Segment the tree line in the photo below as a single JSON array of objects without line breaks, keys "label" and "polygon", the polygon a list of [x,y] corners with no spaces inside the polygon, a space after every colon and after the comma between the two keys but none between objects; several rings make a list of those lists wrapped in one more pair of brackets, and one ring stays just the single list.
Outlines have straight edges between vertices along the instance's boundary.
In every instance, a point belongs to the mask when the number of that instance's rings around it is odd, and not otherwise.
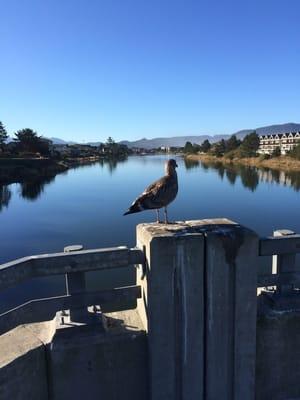
[{"label": "tree line", "polygon": [[[0,120],[0,152],[6,156],[12,153],[20,155],[26,155],[29,153],[37,153],[44,157],[48,157],[55,154],[55,158],[59,158],[59,154],[50,150],[52,143],[52,141],[38,135],[34,130],[27,128],[19,130],[14,133],[13,144],[14,142],[13,151],[7,141],[9,137],[6,129]],[[110,136],[105,143],[100,143],[99,147],[91,146],[90,145],[91,151],[111,157],[122,157],[127,156],[131,152],[126,145],[117,143]],[[70,145],[71,155],[80,156],[81,151],[75,148],[79,145]],[[89,145],[85,146],[89,148]]]},{"label": "tree line", "polygon": [[[257,152],[259,148],[259,137],[255,131],[254,131],[245,136],[243,140],[239,140],[236,135],[232,135],[228,140],[222,139],[215,143],[211,143],[206,139],[201,145],[195,144],[190,143],[192,142],[186,142],[183,150],[185,154],[206,153],[218,157],[223,157],[231,159],[236,158],[256,157],[258,154]],[[300,160],[300,143],[287,153],[287,155],[298,160]],[[272,157],[277,157],[281,156],[281,150],[279,146],[273,150],[272,154],[263,154],[259,156],[266,159]]]},{"label": "tree line", "polygon": [[256,132],[254,131],[245,136],[244,140],[239,140],[236,135],[232,135],[228,140],[222,139],[219,141],[214,143],[210,143],[207,139],[200,145],[187,142],[184,147],[184,153],[194,154],[199,152],[203,153],[207,153],[215,156],[220,157],[224,156],[230,158],[235,158],[252,157],[257,155],[257,151],[259,147],[259,138]]},{"label": "tree line", "polygon": [[[40,136],[36,132],[29,128],[19,130],[13,134],[16,136],[14,137],[13,140],[16,146],[16,151],[19,152],[39,153],[44,156],[48,156],[50,152],[49,150],[50,142],[49,140],[44,138]],[[4,126],[0,120],[0,148],[4,153],[7,149],[7,141],[9,137],[7,131]]]},{"label": "tree line", "polygon": [[127,145],[123,144],[116,143],[112,137],[108,137],[108,138],[105,143],[101,143],[99,147],[101,151],[102,149],[108,155],[112,157],[116,157],[123,156],[130,154],[131,152]]}]

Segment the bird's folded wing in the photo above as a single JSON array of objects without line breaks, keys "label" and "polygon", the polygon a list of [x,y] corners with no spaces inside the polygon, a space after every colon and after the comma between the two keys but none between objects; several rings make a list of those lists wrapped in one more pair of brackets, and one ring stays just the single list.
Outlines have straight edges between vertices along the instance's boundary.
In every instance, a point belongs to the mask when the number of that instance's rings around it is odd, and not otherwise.
[{"label": "bird's folded wing", "polygon": [[155,206],[160,206],[164,203],[167,189],[167,181],[166,177],[163,177],[146,188],[144,192],[142,193],[141,198],[148,206],[148,207],[155,208]]}]

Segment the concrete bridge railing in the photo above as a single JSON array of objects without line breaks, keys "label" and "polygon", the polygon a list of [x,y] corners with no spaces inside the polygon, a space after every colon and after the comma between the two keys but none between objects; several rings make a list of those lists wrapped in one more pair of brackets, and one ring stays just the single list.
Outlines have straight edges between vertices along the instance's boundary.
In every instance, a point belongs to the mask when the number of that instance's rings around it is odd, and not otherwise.
[{"label": "concrete bridge railing", "polygon": [[54,275],[66,275],[66,295],[62,296],[32,300],[0,315],[0,334],[22,324],[51,320],[57,311],[69,310],[71,322],[86,322],[91,316],[87,309],[88,306],[97,305],[101,306],[109,303],[134,300],[140,296],[140,288],[136,286],[121,288],[114,288],[110,290],[93,292],[87,292],[85,286],[85,273],[91,271],[101,271],[124,267],[134,264],[144,263],[144,256],[141,250],[122,247],[103,249],[81,250],[82,246],[68,246],[63,253],[47,254],[27,257],[0,265],[0,290],[15,286],[29,279]]},{"label": "concrete bridge railing", "polygon": [[[46,299],[37,299],[0,315],[0,332],[5,334],[0,337],[1,353],[1,338],[6,337],[4,343],[11,343],[18,325],[35,327],[37,322],[51,320],[58,311],[59,318],[51,337],[45,345],[42,357],[29,362],[28,367],[35,371],[39,361],[45,364],[45,387],[35,395],[28,386],[19,396],[14,392],[14,399],[30,398],[34,400],[94,398],[103,397],[107,399],[196,400],[247,400],[300,398],[300,358],[296,356],[300,351],[299,327],[300,323],[300,270],[297,266],[296,255],[300,250],[300,236],[286,230],[276,231],[272,237],[261,238],[253,231],[226,219],[187,221],[169,225],[153,224],[142,224],[137,227],[137,247],[133,249],[123,248],[83,250],[76,247],[66,248],[64,253],[29,257],[0,266],[0,290],[15,285],[33,277],[66,274],[67,295]],[[132,264],[138,264],[136,286],[96,292],[86,292],[84,274],[88,271],[125,267]],[[0,371],[0,399],[10,399],[19,357],[2,363]],[[105,317],[111,322],[106,325],[99,310],[106,304],[137,299],[137,308],[123,314],[109,313]],[[273,264],[269,274],[260,274],[260,257],[273,256]],[[123,329],[113,330],[114,321],[123,319]]]}]

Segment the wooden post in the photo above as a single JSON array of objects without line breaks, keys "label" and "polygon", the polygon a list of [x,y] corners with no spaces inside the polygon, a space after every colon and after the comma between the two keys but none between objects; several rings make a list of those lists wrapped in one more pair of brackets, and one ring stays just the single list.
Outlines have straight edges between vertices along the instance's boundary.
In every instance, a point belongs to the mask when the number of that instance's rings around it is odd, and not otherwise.
[{"label": "wooden post", "polygon": [[151,400],[254,400],[255,396],[256,324],[256,308],[258,237],[254,232],[226,219],[191,221],[171,225],[143,224],[138,226],[137,233],[138,247],[145,250],[147,263],[145,279],[140,279],[138,283],[142,288],[142,298],[138,302],[138,308],[148,334],[149,346]]},{"label": "wooden post", "polygon": [[[85,272],[74,272],[65,274],[66,284],[66,291],[68,295],[76,294],[84,292],[86,287],[85,282]],[[85,322],[88,316],[88,310],[85,308],[81,309],[70,309],[70,322]],[[83,245],[72,245],[64,248],[64,252],[70,252],[79,251],[83,249]]]},{"label": "wooden post", "polygon": [[205,235],[206,239],[206,322],[205,345],[206,349],[205,374],[205,400],[255,400],[255,370],[256,348],[257,270],[258,244],[258,238],[256,234],[248,229],[228,220],[223,220],[223,224],[217,221],[206,229]]},{"label": "wooden post", "polygon": [[147,263],[146,268],[146,277],[138,277],[138,283],[142,288],[142,299],[138,299],[138,309],[148,335],[150,382],[150,400],[203,400],[203,373],[204,351],[203,345],[204,325],[204,238],[202,233],[197,231],[197,220],[194,224],[180,223],[170,225],[154,224],[142,224],[137,226],[137,243],[139,248],[145,250]]},{"label": "wooden post", "polygon": [[[282,275],[288,272],[296,272],[296,254],[290,254],[286,253],[288,254],[273,255],[272,262],[272,273],[275,274]],[[287,294],[292,292],[294,287],[291,283],[286,285],[281,284],[277,286],[277,291],[282,294]],[[296,234],[292,230],[275,230],[272,235],[276,237],[281,236],[288,236]]]}]

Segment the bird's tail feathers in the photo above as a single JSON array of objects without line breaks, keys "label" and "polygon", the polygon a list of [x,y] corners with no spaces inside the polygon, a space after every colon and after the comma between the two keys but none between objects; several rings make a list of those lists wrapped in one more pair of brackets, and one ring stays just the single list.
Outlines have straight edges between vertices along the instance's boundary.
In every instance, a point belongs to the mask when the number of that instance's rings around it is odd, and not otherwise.
[{"label": "bird's tail feathers", "polygon": [[136,213],[144,210],[144,209],[140,203],[141,202],[134,202],[128,210],[123,214],[124,216],[130,214]]}]

